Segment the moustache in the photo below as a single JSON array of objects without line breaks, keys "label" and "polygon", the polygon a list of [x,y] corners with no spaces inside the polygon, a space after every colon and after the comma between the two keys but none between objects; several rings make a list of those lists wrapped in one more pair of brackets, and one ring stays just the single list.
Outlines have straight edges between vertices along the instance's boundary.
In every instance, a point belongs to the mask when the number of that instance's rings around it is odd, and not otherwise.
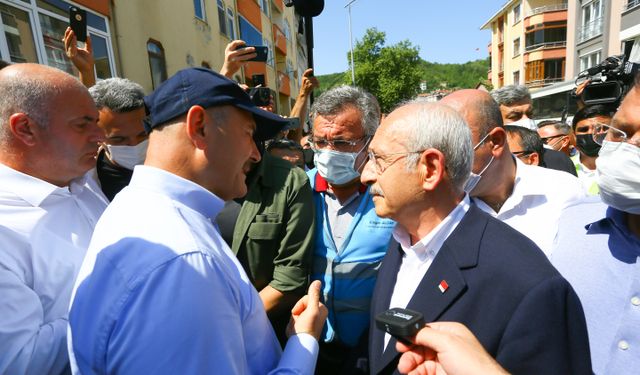
[{"label": "moustache", "polygon": [[373,184],[375,185],[370,185],[370,190],[369,190],[371,195],[377,195],[383,197],[384,197],[384,193],[381,188],[377,185]]}]

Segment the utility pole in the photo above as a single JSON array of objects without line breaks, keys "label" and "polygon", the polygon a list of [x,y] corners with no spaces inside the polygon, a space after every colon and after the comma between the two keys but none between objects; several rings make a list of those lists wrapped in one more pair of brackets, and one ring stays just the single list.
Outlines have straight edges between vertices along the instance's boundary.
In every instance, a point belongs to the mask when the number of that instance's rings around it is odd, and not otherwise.
[{"label": "utility pole", "polygon": [[348,8],[349,29],[350,39],[350,47],[351,51],[350,55],[351,61],[352,85],[356,86],[355,85],[355,70],[353,52],[354,54],[353,45],[352,29],[351,18],[351,5],[357,1],[358,0],[351,0],[350,2],[346,4],[344,8]]}]

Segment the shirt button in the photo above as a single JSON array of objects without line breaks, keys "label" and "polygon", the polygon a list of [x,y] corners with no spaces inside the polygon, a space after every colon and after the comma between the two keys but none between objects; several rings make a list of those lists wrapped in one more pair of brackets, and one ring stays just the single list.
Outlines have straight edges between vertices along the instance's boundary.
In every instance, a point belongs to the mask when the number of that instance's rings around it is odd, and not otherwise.
[{"label": "shirt button", "polygon": [[639,306],[640,304],[640,297],[636,296],[635,296],[631,298],[631,303],[635,306]]},{"label": "shirt button", "polygon": [[623,350],[627,350],[629,347],[629,345],[627,341],[623,340],[620,340],[618,344],[619,349]]}]

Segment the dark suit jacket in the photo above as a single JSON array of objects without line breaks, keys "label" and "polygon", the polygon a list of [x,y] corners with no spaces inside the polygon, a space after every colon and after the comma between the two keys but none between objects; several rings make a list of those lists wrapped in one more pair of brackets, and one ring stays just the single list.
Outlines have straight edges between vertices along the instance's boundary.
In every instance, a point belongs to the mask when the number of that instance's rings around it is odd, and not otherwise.
[{"label": "dark suit jacket", "polygon": [[573,175],[577,177],[576,167],[568,156],[562,152],[554,150],[545,149],[543,149],[542,162],[543,162],[541,166],[546,168],[564,171]]},{"label": "dark suit jacket", "polygon": [[[539,248],[530,240],[507,225],[483,212],[473,204],[452,234],[444,243],[406,308],[422,312],[426,322],[439,321],[455,321],[463,323],[474,333],[485,348],[504,368],[514,374],[592,374],[585,318],[579,299],[569,284],[553,267]],[[392,240],[379,272],[372,301],[369,357],[371,374],[395,374],[399,355],[395,349],[396,340],[392,338],[383,354],[384,332],[375,327],[374,317],[388,308],[402,257],[402,251],[398,243]],[[443,279],[448,283],[448,288],[443,294],[438,287]]]}]

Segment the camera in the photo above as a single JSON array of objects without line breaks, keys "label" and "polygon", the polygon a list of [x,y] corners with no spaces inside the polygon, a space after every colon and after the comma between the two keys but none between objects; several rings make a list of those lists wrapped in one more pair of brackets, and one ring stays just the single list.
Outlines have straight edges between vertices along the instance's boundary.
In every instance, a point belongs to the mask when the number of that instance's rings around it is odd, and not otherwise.
[{"label": "camera", "polygon": [[262,107],[266,107],[270,105],[271,90],[267,87],[252,87],[248,93],[253,103],[257,106]]},{"label": "camera", "polygon": [[591,81],[584,89],[581,95],[582,101],[587,105],[619,103],[623,97],[632,85],[635,76],[640,70],[640,64],[629,62],[627,56],[623,55],[610,56],[597,65],[587,69],[580,73],[575,82],[577,86],[586,80]]}]

